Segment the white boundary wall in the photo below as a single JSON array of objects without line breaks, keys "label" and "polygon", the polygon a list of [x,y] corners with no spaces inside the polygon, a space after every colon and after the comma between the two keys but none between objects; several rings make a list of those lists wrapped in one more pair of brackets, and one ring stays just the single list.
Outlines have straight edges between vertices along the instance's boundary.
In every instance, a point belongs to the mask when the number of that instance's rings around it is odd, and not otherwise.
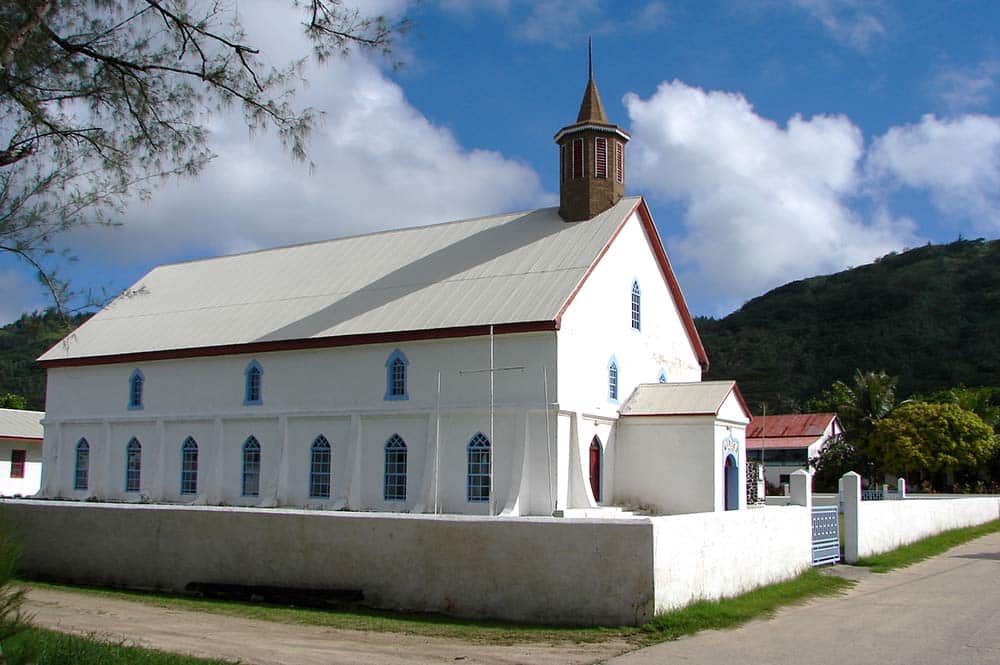
[{"label": "white boundary wall", "polygon": [[365,604],[381,608],[441,612],[453,615],[522,621],[600,625],[638,624],[653,618],[652,529],[648,520],[584,520],[549,518],[497,518],[310,511],[306,510],[14,500],[2,503],[2,510],[22,548],[21,567],[27,575],[76,583],[180,591],[193,582],[363,591]]},{"label": "white boundary wall", "polygon": [[809,507],[789,506],[747,510],[691,514],[652,518],[655,573],[655,611],[659,613],[684,606],[694,601],[734,596],[758,587],[794,577],[811,566],[811,515]]},{"label": "white boundary wall", "polygon": [[844,552],[846,561],[851,564],[862,558],[885,552],[944,531],[986,523],[1000,518],[1000,497],[980,497],[953,499],[938,499],[871,501],[860,501],[860,477],[852,472],[844,475]]},{"label": "white boundary wall", "polygon": [[191,582],[362,591],[366,605],[382,608],[439,612],[458,616],[586,625],[635,625],[650,620],[654,614],[698,600],[730,596],[793,576],[810,566],[809,510],[799,506],[635,519],[492,518],[225,507],[6,500],[0,508],[22,546],[22,569],[31,577],[95,585],[181,591]]}]

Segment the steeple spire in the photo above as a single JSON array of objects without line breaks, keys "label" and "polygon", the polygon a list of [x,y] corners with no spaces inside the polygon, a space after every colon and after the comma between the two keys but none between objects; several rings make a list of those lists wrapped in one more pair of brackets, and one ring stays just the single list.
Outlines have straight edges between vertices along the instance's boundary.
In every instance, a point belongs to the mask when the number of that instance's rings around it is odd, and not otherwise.
[{"label": "steeple spire", "polygon": [[589,219],[615,205],[624,196],[625,172],[625,145],[630,138],[628,133],[607,120],[593,75],[592,40],[588,39],[588,81],[576,122],[561,129],[554,137],[560,148],[560,214],[565,221],[574,222]]},{"label": "steeple spire", "polygon": [[577,122],[597,122],[606,124],[608,123],[594,78],[593,73],[592,44],[592,38],[588,38],[588,81],[584,95],[578,115]]}]

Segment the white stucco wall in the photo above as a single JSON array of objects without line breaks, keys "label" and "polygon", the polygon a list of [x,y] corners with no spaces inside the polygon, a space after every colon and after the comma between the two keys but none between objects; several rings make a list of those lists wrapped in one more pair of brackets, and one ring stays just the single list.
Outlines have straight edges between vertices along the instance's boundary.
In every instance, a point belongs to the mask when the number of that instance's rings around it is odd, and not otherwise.
[{"label": "white stucco wall", "polygon": [[[38,492],[41,481],[42,457],[42,447],[41,442],[32,442],[12,440],[0,438],[0,496],[31,496]],[[24,474],[22,478],[11,478],[11,463],[13,450],[25,450],[25,459]]]},{"label": "white stucco wall", "polygon": [[[985,523],[1000,518],[1000,497],[910,500],[859,501],[857,518],[853,521],[846,513],[850,506],[845,501],[845,558],[852,563],[858,559],[888,551],[944,531]],[[849,529],[852,524],[857,524],[856,546],[852,546],[852,538]]]},{"label": "white stucco wall", "polygon": [[655,568],[655,611],[662,612],[682,607],[696,600],[734,596],[759,586],[773,583],[796,576],[811,566],[811,513],[806,507],[790,506],[786,507],[670,516],[652,518]]},{"label": "white stucco wall", "polygon": [[[700,381],[701,371],[676,307],[637,214],[633,213],[589,276],[564,314],[558,336],[558,400],[562,408],[589,413],[615,416],[618,405],[608,400],[608,363],[614,355],[619,371],[619,402],[624,401],[639,383],[657,382],[660,369],[666,370],[668,381]],[[641,292],[641,331],[631,327],[631,296],[633,280],[638,280]]]},{"label": "white stucco wall", "polygon": [[745,430],[748,419],[740,407],[735,395],[731,394],[721,407],[717,416],[631,416],[619,419],[615,435],[614,497],[616,503],[643,507],[660,514],[696,513],[725,510],[725,459],[730,453],[736,458],[739,509],[746,508],[745,445]]},{"label": "white stucco wall", "polygon": [[[371,510],[433,510],[437,478],[438,509],[444,512],[486,514],[490,505],[466,502],[467,443],[478,430],[489,435],[489,373],[460,373],[490,367],[489,337],[411,343],[170,360],[146,363],[53,369],[49,371],[43,496],[265,506],[284,505]],[[552,512],[549,475],[548,449],[555,446],[555,414],[546,439],[543,368],[555,368],[555,334],[500,335],[495,338],[495,366],[525,369],[496,373],[493,447],[496,512],[515,502],[545,515]],[[407,443],[407,501],[384,501],[384,444],[395,432]],[[308,498],[309,447],[320,433],[331,443],[333,463],[332,491],[329,501]],[[242,445],[250,434],[261,444],[261,484],[259,497],[241,497]],[[398,347],[408,357],[408,400],[386,400],[386,359]],[[199,493],[194,496],[180,494],[180,448],[188,435],[199,443]],[[125,492],[125,446],[133,436],[143,444],[141,492]],[[87,491],[73,490],[74,449],[82,436],[90,443],[90,481]],[[262,405],[243,405],[244,369],[254,359],[263,367]],[[127,409],[129,377],[136,367],[145,375],[143,409]],[[526,452],[547,464],[524,473]],[[434,448],[439,427],[441,445],[434,474]],[[550,397],[555,394],[555,370],[548,372]],[[437,372],[443,377],[439,411],[437,407]],[[519,495],[533,486],[546,494],[539,496]]]},{"label": "white stucco wall", "polygon": [[363,591],[365,603],[374,607],[439,612],[462,617],[485,617],[518,621],[604,625],[638,624],[653,617],[653,529],[648,520],[579,520],[544,518],[523,519],[329,512],[297,510],[111,504],[43,501],[7,501],[2,505],[23,550],[21,562],[26,574],[78,583],[183,591],[190,582],[282,586]]}]

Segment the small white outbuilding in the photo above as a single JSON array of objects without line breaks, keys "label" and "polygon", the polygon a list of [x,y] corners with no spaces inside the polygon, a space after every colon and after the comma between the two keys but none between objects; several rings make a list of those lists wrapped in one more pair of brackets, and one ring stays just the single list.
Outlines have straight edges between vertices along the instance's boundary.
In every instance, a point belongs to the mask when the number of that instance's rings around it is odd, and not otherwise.
[{"label": "small white outbuilding", "polygon": [[41,480],[43,429],[41,422],[45,414],[38,411],[0,408],[0,496],[32,496],[38,492]]}]

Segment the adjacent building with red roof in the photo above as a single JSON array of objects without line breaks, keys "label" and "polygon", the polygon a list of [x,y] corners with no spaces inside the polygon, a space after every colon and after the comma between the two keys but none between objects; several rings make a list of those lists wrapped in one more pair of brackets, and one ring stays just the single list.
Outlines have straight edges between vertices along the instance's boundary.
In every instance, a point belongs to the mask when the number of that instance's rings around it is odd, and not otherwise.
[{"label": "adjacent building with red roof", "polygon": [[814,413],[810,414],[793,414],[771,415],[756,418],[747,426],[746,439],[748,459],[763,462],[765,469],[765,479],[773,485],[788,483],[790,474],[796,470],[808,468],[808,461],[817,455],[832,437],[844,433],[836,413]]}]

